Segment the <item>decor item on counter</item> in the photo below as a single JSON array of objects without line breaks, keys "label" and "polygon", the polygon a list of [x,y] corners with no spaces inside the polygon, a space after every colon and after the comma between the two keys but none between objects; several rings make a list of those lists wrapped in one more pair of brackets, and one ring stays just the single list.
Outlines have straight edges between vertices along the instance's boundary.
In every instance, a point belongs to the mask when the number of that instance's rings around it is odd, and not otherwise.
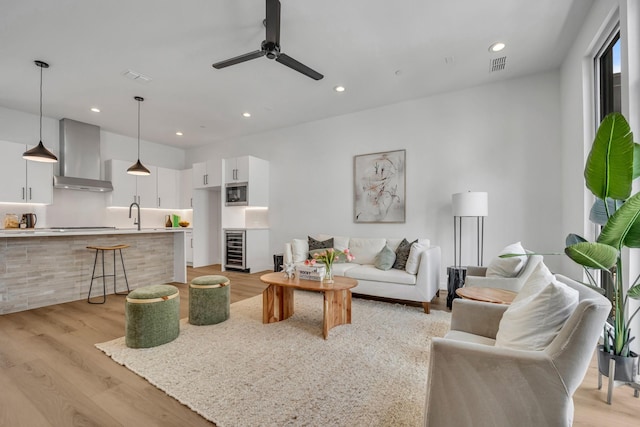
[{"label": "decor item on counter", "polygon": [[5,229],[18,228],[19,228],[19,223],[20,223],[17,215],[16,214],[8,213],[9,214],[5,214],[3,225]]},{"label": "decor item on counter", "polygon": [[37,222],[37,215],[33,213],[25,213],[27,214],[23,214],[21,220],[21,224],[24,224],[24,228],[34,228]]},{"label": "decor item on counter", "polygon": [[488,216],[488,193],[484,192],[470,192],[463,193],[457,193],[452,195],[452,207],[454,219],[454,267],[462,267],[462,217],[475,217],[477,222],[477,265],[481,266],[483,262],[484,230],[484,217]]},{"label": "decor item on counter", "polygon": [[188,227],[190,224],[190,222],[181,220],[182,221],[178,221],[180,222],[178,223],[180,227]]},{"label": "decor item on counter", "polygon": [[289,263],[285,263],[282,265],[284,276],[285,278],[292,279],[295,277],[295,271],[296,267],[294,263],[290,262]]},{"label": "decor item on counter", "polygon": [[332,249],[334,248],[329,248],[319,252],[313,253],[311,260],[306,260],[304,265],[315,265],[316,261],[324,264],[326,268],[324,279],[325,283],[334,283],[333,276],[333,263],[337,261],[337,260],[342,254],[348,263],[356,258],[351,253],[347,247],[343,251]]},{"label": "decor item on counter", "polygon": [[175,214],[173,215],[172,216],[172,223],[173,227],[179,227],[179,224],[181,220],[180,216]]},{"label": "decor item on counter", "polygon": [[217,425],[334,425],[381,425],[415,426],[422,425],[426,395],[431,338],[445,335],[449,328],[450,313],[436,309],[431,316],[425,316],[414,307],[356,298],[352,300],[353,317],[350,326],[332,329],[330,340],[321,340],[322,306],[323,296],[319,292],[295,292],[295,313],[286,321],[263,325],[261,315],[263,300],[261,295],[232,304],[232,314],[228,320],[217,326],[204,327],[191,325],[183,319],[179,338],[170,343],[143,351],[126,348],[123,338],[95,345],[116,362],[141,376],[158,388]]},{"label": "decor item on counter", "polygon": [[[629,298],[640,300],[640,291],[639,276],[625,286],[624,276],[629,272],[623,268],[623,248],[640,248],[640,223],[637,219],[640,215],[640,191],[632,195],[633,180],[640,175],[640,165],[637,160],[640,155],[640,145],[634,143],[631,128],[621,113],[611,113],[604,118],[599,127],[586,163],[584,172],[585,184],[596,198],[591,215],[592,221],[604,226],[595,242],[590,242],[580,236],[573,234],[567,235],[565,252],[572,260],[584,267],[591,284],[596,285],[593,277],[587,268],[598,269],[611,276],[613,283],[613,325],[605,325],[604,336],[604,345],[598,348],[599,374],[609,377],[608,403],[611,403],[611,394],[614,380],[633,385],[638,373],[638,355],[630,350],[629,343],[636,338],[631,335],[630,322],[640,309],[629,308]],[[619,369],[625,362],[631,367],[625,370]],[[637,391],[640,387],[637,383],[633,386]],[[621,374],[628,373],[626,377]]]},{"label": "decor item on counter", "polygon": [[42,140],[42,119],[43,115],[42,110],[42,94],[43,68],[49,68],[49,64],[39,60],[35,60],[34,62],[36,66],[40,67],[40,115],[39,121],[40,137],[39,144],[35,147],[23,153],[22,157],[27,160],[42,162],[54,163],[58,161],[56,156],[44,147]]},{"label": "decor item on counter", "polygon": [[137,96],[133,97],[138,103],[138,115],[137,142],[138,158],[136,163],[127,169],[127,173],[134,175],[145,176],[150,175],[150,171],[141,163],[140,158],[140,103],[144,101],[144,98]]},{"label": "decor item on counter", "polygon": [[174,226],[173,225],[171,215],[165,215],[165,226],[166,228],[170,228]]},{"label": "decor item on counter", "polygon": [[354,223],[404,223],[406,202],[405,198],[406,190],[406,172],[405,168],[406,150],[391,151],[354,156]]}]

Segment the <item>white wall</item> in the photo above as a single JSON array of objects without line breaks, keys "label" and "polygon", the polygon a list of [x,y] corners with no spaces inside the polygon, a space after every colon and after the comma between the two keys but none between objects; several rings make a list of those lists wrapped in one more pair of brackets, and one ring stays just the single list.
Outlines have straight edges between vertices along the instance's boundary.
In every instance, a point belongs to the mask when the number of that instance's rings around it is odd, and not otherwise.
[{"label": "white wall", "polygon": [[[563,238],[560,232],[561,212],[560,78],[558,71],[540,74],[397,104],[249,136],[219,144],[188,150],[186,164],[206,158],[217,159],[250,154],[270,161],[270,202],[271,250],[281,253],[283,244],[292,238],[317,233],[353,236],[427,237],[443,249],[443,267],[453,262],[453,220],[451,214],[451,194],[468,190],[489,192],[490,210],[485,224],[485,263],[508,243],[521,240],[527,248],[543,252],[563,249]],[[353,155],[398,149],[407,149],[407,214],[405,224],[354,224],[353,219]],[[465,249],[463,263],[475,263],[475,234],[465,225],[470,249]],[[557,260],[549,260],[551,267]]]},{"label": "white wall", "polygon": [[[27,204],[0,204],[0,219],[7,213],[20,213],[33,212],[38,215],[38,227],[55,226],[104,226],[133,227],[133,220],[128,218],[128,209],[106,209],[107,195],[82,191],[54,189],[53,204],[46,206]],[[0,106],[0,140],[4,140],[33,145],[37,144],[39,137],[39,116],[5,108]],[[144,164],[176,169],[183,169],[185,164],[185,152],[181,149],[141,140],[141,156]],[[137,157],[137,139],[101,130],[101,156],[103,161],[111,158],[129,160],[133,164]],[[59,155],[59,120],[43,116],[43,134],[42,139],[45,146],[55,154]],[[164,214],[176,213],[191,221],[191,211],[172,211],[145,209],[143,213],[143,227],[160,227],[164,225]],[[58,165],[54,165],[54,174],[58,174]],[[100,176],[104,178],[104,169]]]}]

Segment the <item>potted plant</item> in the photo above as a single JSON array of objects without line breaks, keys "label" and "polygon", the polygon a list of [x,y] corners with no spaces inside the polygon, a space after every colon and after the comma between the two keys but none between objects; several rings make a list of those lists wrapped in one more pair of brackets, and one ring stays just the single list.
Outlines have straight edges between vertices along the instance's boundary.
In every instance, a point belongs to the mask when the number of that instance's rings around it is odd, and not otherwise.
[{"label": "potted plant", "polygon": [[[633,135],[628,123],[621,113],[612,113],[605,117],[599,127],[586,163],[584,174],[586,186],[595,196],[596,200],[590,216],[591,220],[604,226],[596,242],[591,242],[573,233],[567,237],[565,252],[571,259],[584,267],[602,270],[611,275],[614,283],[613,298],[613,323],[612,328],[605,325],[604,344],[598,348],[599,372],[609,377],[609,360],[613,357],[616,361],[615,381],[633,382],[638,370],[638,357],[628,346],[636,338],[631,336],[630,321],[638,312],[638,308],[629,314],[628,299],[640,299],[640,286],[637,278],[626,287],[624,282],[622,248],[640,248],[640,191],[632,195],[632,181],[640,175],[640,145],[633,142]],[[590,284],[595,285],[593,278],[587,269]]]}]

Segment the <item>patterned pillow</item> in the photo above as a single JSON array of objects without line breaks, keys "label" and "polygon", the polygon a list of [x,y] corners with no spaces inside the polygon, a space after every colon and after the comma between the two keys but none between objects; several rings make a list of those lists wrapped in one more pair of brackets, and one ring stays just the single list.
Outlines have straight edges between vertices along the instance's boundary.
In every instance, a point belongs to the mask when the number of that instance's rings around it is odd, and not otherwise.
[{"label": "patterned pillow", "polygon": [[407,260],[409,256],[410,250],[413,243],[417,243],[418,242],[417,238],[414,242],[408,242],[406,238],[401,242],[396,250],[396,259],[392,267],[394,269],[405,270]]},{"label": "patterned pillow", "polygon": [[320,241],[308,236],[309,250],[322,249],[333,248],[334,244],[334,239],[332,238],[328,239],[324,241]]}]

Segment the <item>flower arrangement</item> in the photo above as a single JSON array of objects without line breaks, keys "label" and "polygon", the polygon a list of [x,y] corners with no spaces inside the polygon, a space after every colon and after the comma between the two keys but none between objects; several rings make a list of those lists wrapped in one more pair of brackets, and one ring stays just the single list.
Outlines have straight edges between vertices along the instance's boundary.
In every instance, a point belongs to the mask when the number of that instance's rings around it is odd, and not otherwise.
[{"label": "flower arrangement", "polygon": [[333,279],[332,266],[335,261],[339,256],[344,255],[347,261],[349,262],[355,259],[355,258],[350,252],[348,248],[344,249],[344,251],[336,250],[332,248],[329,248],[321,252],[313,254],[312,258],[305,260],[305,265],[314,265],[318,262],[324,264],[326,267],[326,277],[327,282],[332,283]]}]

